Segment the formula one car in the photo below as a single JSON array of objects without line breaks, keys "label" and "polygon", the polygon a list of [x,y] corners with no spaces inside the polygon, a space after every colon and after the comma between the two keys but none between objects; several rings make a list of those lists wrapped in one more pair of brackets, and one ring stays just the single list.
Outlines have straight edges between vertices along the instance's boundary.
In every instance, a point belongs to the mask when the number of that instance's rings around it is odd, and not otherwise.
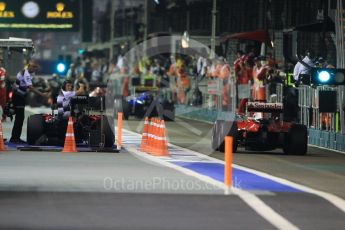
[{"label": "formula one car", "polygon": [[[91,147],[105,147],[109,148],[113,146],[115,140],[115,136],[112,127],[113,117],[105,115],[105,97],[103,96],[94,97],[84,96],[76,96],[71,99],[71,115],[73,119],[74,132],[76,143],[85,144]],[[62,146],[64,143],[65,135],[67,127],[67,120],[60,117],[54,113],[54,107],[52,114],[36,114],[29,117],[27,124],[27,142],[31,145],[53,145]]]},{"label": "formula one car", "polygon": [[228,135],[233,137],[233,152],[236,152],[238,146],[243,146],[247,150],[269,151],[278,148],[282,148],[285,154],[291,154],[304,155],[307,151],[308,135],[306,126],[292,122],[287,122],[282,120],[283,107],[283,103],[281,103],[247,102],[247,112],[252,114],[253,116],[238,115],[234,121],[228,121],[220,120],[216,121],[213,128],[212,143],[213,149],[224,152],[224,137]]},{"label": "formula one car", "polygon": [[122,102],[124,117],[128,119],[128,116],[132,115],[140,119],[146,116],[152,117],[155,116],[162,115],[165,120],[169,120],[173,121],[175,118],[175,108],[174,103],[167,100],[162,100],[158,99],[154,92],[144,92],[134,96],[129,96],[126,100]]}]

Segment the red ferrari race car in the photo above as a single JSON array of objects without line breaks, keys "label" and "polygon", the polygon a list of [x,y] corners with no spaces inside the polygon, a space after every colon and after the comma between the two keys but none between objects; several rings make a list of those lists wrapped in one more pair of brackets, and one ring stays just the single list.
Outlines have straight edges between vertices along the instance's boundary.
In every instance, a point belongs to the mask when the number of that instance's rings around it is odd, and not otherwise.
[{"label": "red ferrari race car", "polygon": [[308,137],[307,127],[305,125],[283,121],[282,117],[283,109],[283,103],[247,102],[247,114],[251,114],[251,116],[238,115],[234,121],[217,120],[214,125],[212,136],[212,145],[213,149],[224,152],[224,137],[228,135],[234,137],[233,146],[233,152],[236,152],[238,146],[242,146],[247,150],[267,151],[282,148],[285,154],[305,155],[307,153]]}]

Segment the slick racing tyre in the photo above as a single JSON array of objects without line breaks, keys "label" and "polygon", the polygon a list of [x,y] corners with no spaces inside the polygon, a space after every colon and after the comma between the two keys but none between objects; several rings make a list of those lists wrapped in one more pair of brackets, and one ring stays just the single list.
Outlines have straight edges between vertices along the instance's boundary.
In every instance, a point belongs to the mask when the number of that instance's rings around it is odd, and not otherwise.
[{"label": "slick racing tyre", "polygon": [[[103,115],[97,122],[96,127],[96,128],[99,132],[102,130],[103,130],[104,140],[104,147],[109,148],[113,147],[113,145],[115,141],[115,136],[113,130],[112,132],[111,124],[108,122],[113,121],[108,117]],[[102,124],[102,128],[101,126]]]},{"label": "slick racing tyre", "polygon": [[123,116],[125,120],[128,120],[129,118],[130,112],[130,108],[128,102],[124,99],[123,98],[122,104]]},{"label": "slick racing tyre", "polygon": [[41,139],[40,138],[44,133],[44,123],[43,116],[40,114],[36,114],[29,117],[27,123],[27,143],[31,145],[35,145],[37,140]]},{"label": "slick racing tyre", "polygon": [[233,147],[233,153],[237,152],[238,143],[237,136],[237,124],[235,121],[231,121],[217,120],[214,125],[213,127],[212,136],[212,148],[221,152],[225,152],[225,145],[224,140],[225,136],[232,136],[233,138],[233,144],[232,149]]},{"label": "slick racing tyre", "polygon": [[307,153],[308,139],[308,134],[306,126],[299,124],[294,124],[286,135],[285,137],[285,141],[283,149],[284,153],[289,154],[301,155],[305,155]]},{"label": "slick racing tyre", "polygon": [[163,112],[163,117],[165,121],[174,121],[175,119],[175,106],[173,102],[170,102],[166,100],[162,102]]}]

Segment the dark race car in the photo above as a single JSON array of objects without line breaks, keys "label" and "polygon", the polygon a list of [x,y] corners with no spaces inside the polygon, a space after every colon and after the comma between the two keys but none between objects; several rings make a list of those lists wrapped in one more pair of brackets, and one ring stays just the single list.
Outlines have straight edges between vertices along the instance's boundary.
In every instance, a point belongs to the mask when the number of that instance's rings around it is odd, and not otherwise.
[{"label": "dark race car", "polygon": [[283,103],[247,102],[247,111],[253,115],[251,116],[237,116],[234,121],[228,121],[220,120],[216,121],[213,128],[212,141],[212,145],[213,149],[224,152],[224,137],[228,135],[234,137],[233,146],[233,152],[236,152],[238,146],[243,146],[247,150],[252,150],[267,151],[279,148],[283,149],[284,153],[302,155],[307,154],[308,134],[306,126],[292,122],[287,122],[282,120],[283,107]]},{"label": "dark race car", "polygon": [[144,92],[134,96],[130,96],[122,100],[122,109],[126,120],[131,115],[137,118],[141,119],[147,116],[151,117],[156,116],[163,116],[164,120],[169,120],[173,121],[175,118],[175,108],[174,103],[167,100],[161,99],[152,92]]},{"label": "dark race car", "polygon": [[[71,114],[73,121],[75,139],[77,144],[85,144],[91,147],[105,147],[109,148],[113,146],[115,140],[115,136],[112,129],[113,125],[113,115],[106,115],[105,104],[105,97],[103,96],[94,97],[84,96],[76,96],[71,99]],[[63,146],[67,127],[67,119],[61,118],[53,112],[52,114],[38,114],[32,115],[28,118],[27,127],[27,142],[31,145],[54,145]]]}]

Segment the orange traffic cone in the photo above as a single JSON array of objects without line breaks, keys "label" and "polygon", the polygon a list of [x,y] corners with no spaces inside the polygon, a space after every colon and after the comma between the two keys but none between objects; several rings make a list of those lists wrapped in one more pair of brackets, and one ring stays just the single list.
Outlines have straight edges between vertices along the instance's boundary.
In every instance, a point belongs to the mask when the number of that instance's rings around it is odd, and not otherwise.
[{"label": "orange traffic cone", "polygon": [[144,152],[145,151],[146,151],[148,143],[148,136],[149,126],[149,122],[148,117],[146,117],[144,123],[144,125],[143,130],[141,143],[140,150]]},{"label": "orange traffic cone", "polygon": [[166,128],[164,120],[162,120],[162,139],[163,139],[161,143],[161,149],[162,153],[164,156],[168,156],[169,154],[168,147],[168,143],[166,133]]},{"label": "orange traffic cone", "polygon": [[74,134],[73,122],[72,117],[69,117],[67,130],[65,140],[64,147],[62,151],[62,152],[66,152],[71,153],[77,152],[75,139]]},{"label": "orange traffic cone", "polygon": [[153,154],[155,154],[158,150],[158,145],[159,141],[158,141],[160,126],[160,120],[157,118],[155,118],[154,121],[153,138],[152,149],[150,153]]},{"label": "orange traffic cone", "polygon": [[153,124],[154,122],[152,117],[149,122],[148,129],[148,133],[147,144],[144,149],[145,152],[149,153],[151,149],[153,140],[153,126],[154,128]]},{"label": "orange traffic cone", "polygon": [[2,123],[0,119],[0,151],[5,151],[7,150],[5,144],[4,145],[3,132]]},{"label": "orange traffic cone", "polygon": [[164,120],[161,120],[159,123],[159,129],[157,135],[157,142],[155,150],[152,154],[152,155],[157,156],[168,156],[168,152],[167,143],[165,132],[165,125]]},{"label": "orange traffic cone", "polygon": [[148,144],[148,148],[147,148],[146,152],[150,154],[155,150],[155,140],[156,136],[155,138],[156,128],[156,118],[151,118],[151,125],[149,137],[150,137]]}]

